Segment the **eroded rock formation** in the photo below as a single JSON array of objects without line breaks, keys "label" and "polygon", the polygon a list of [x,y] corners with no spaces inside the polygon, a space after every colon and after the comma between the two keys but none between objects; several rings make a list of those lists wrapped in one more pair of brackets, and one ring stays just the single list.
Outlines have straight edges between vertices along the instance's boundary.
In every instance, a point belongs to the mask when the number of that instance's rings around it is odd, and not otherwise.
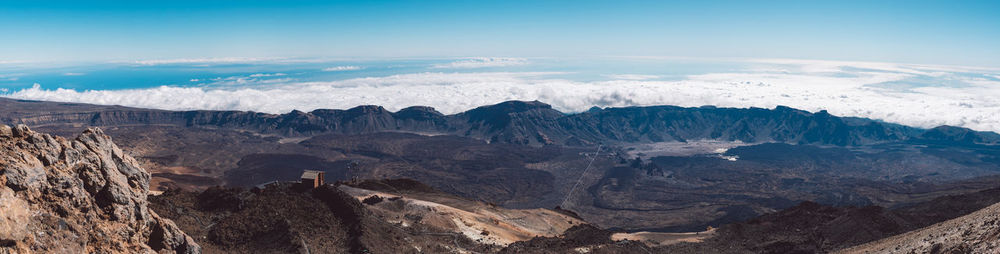
[{"label": "eroded rock formation", "polygon": [[73,140],[31,131],[27,126],[10,127],[0,124],[0,253],[29,253],[33,252],[70,253],[200,253],[200,247],[171,221],[163,218],[147,208],[147,197],[150,174],[117,146],[99,129],[88,129]]}]

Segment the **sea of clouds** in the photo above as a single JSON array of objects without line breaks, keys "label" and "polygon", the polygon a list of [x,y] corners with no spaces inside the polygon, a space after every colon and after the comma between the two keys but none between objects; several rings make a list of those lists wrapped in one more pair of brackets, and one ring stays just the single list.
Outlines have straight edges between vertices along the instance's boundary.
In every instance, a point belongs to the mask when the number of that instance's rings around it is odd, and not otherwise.
[{"label": "sea of clouds", "polygon": [[[943,125],[960,126],[980,130],[1000,132],[1000,69],[882,63],[766,59],[748,60],[747,69],[690,75],[678,80],[661,80],[658,75],[632,73],[604,74],[605,80],[578,81],[566,77],[568,73],[550,72],[451,72],[447,68],[465,69],[483,66],[529,65],[528,60],[501,58],[477,58],[432,66],[431,71],[318,82],[300,82],[280,74],[264,74],[225,78],[197,87],[168,86],[125,90],[97,90],[45,89],[40,86],[4,93],[5,97],[23,99],[117,105],[175,110],[205,109],[222,110],[243,110],[274,113],[283,113],[296,109],[306,111],[321,108],[343,109],[361,105],[381,105],[391,110],[417,105],[431,106],[446,114],[461,112],[475,107],[510,100],[539,100],[565,112],[580,112],[594,106],[607,107],[658,105],[742,107],[772,108],[781,105],[812,111],[827,110],[834,115],[864,117],[925,128]],[[339,66],[331,71],[356,69]]]}]

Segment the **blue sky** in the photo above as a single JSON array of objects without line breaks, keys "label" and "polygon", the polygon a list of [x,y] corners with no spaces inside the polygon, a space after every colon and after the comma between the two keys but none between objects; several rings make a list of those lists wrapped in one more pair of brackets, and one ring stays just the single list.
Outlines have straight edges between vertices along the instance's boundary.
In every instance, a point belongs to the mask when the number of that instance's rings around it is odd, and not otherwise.
[{"label": "blue sky", "polygon": [[0,62],[124,61],[146,59],[225,57],[279,57],[390,58],[489,56],[534,57],[619,56],[651,56],[785,58],[963,65],[1000,67],[1000,1],[544,1],[167,1],[156,3],[137,3],[141,1],[3,1],[0,6]]}]

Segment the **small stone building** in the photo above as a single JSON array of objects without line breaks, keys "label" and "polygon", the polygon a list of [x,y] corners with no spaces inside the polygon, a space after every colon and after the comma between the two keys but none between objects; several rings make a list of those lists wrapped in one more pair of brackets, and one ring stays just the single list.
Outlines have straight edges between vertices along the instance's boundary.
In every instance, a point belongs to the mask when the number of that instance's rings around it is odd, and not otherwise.
[{"label": "small stone building", "polygon": [[301,177],[301,184],[310,188],[316,188],[324,184],[325,176],[325,172],[321,171],[309,170],[305,170]]}]

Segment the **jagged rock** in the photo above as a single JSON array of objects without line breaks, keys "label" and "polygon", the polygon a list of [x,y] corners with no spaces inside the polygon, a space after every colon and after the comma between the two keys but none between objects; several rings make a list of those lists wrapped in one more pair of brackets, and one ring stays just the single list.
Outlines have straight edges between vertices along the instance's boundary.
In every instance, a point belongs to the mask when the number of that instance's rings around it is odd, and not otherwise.
[{"label": "jagged rock", "polygon": [[15,127],[14,127],[12,131],[13,137],[23,137],[31,133],[31,131],[29,127],[25,125],[21,124],[20,124]]},{"label": "jagged rock", "polygon": [[7,186],[17,191],[40,187],[40,183],[44,181],[46,177],[43,166],[39,160],[34,157],[26,156],[26,154],[20,154],[19,156],[22,163],[7,165],[4,168],[4,175],[7,181]]},{"label": "jagged rock", "polygon": [[200,247],[171,221],[160,217],[146,206],[150,175],[131,157],[127,155],[99,129],[89,129],[72,141],[63,138],[35,132],[23,124],[13,128],[4,126],[0,128],[0,253],[56,252],[67,253],[200,253]]}]

